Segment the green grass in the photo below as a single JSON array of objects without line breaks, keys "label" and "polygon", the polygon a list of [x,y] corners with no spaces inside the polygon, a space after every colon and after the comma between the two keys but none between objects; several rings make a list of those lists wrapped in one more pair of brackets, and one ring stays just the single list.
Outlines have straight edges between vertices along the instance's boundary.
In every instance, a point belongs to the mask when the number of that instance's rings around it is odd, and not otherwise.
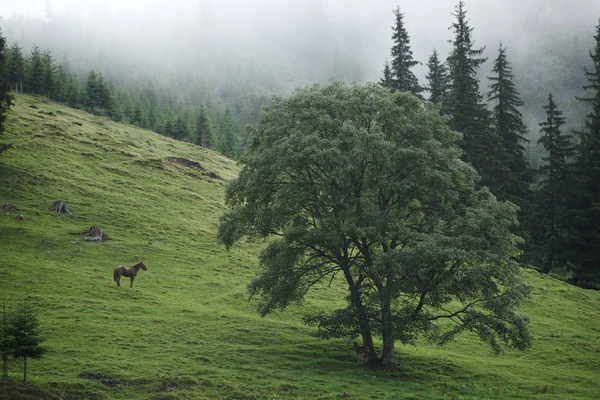
[{"label": "green grass", "polygon": [[[341,399],[344,392],[352,399],[594,399],[600,396],[600,293],[572,287],[554,279],[526,270],[526,279],[534,287],[534,296],[520,311],[530,316],[534,347],[525,352],[509,350],[496,357],[475,336],[464,335],[441,349],[422,342],[416,347],[397,346],[399,371],[387,374],[356,363],[350,340],[322,341],[299,320],[307,310],[326,309],[339,305],[344,293],[343,287],[317,288],[303,305],[263,318],[257,314],[255,301],[249,301],[245,285],[256,273],[256,256],[261,244],[246,244],[227,252],[215,239],[219,215],[224,211],[223,196],[227,181],[234,177],[238,169],[235,163],[213,152],[29,96],[17,95],[15,105],[8,116],[4,141],[14,144],[12,149],[0,156],[0,201],[10,200],[20,210],[0,213],[0,295],[11,307],[26,298],[37,309],[49,351],[43,359],[28,361],[30,390],[18,388],[23,368],[17,363],[11,364],[11,387],[0,389],[0,398],[181,399]],[[120,288],[113,283],[112,270],[116,265],[131,265],[143,259],[149,270],[140,272],[132,289],[125,277]],[[104,243],[88,242],[79,234],[93,225],[99,225],[113,239]],[[48,209],[55,200],[67,200],[72,216],[56,215]],[[181,164],[176,159],[195,161],[199,166]]]}]

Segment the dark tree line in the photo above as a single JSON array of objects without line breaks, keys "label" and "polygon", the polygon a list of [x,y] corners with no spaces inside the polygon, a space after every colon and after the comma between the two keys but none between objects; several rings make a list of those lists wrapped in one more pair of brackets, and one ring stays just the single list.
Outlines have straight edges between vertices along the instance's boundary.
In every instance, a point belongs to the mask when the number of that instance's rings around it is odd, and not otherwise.
[{"label": "dark tree line", "polygon": [[82,109],[98,115],[106,116],[116,121],[128,123],[180,140],[192,142],[200,146],[216,150],[231,158],[238,158],[246,144],[244,124],[253,122],[257,119],[260,107],[268,101],[267,96],[248,96],[230,105],[203,104],[191,105],[174,100],[174,96],[166,89],[157,87],[153,82],[139,83],[133,86],[119,85],[111,81],[98,71],[91,70],[82,78],[70,69],[67,62],[57,63],[50,50],[42,51],[35,44],[28,55],[24,55],[22,49],[16,41],[10,48],[2,47],[6,55],[3,82],[16,92],[40,95],[75,108]]},{"label": "dark tree line", "polygon": [[571,135],[563,133],[560,128],[566,123],[551,94],[545,107],[546,120],[540,123],[541,136],[538,143],[546,153],[541,167],[533,169],[525,157],[528,131],[520,109],[524,104],[515,83],[515,76],[504,46],[500,44],[497,56],[494,60],[486,102],[481,92],[477,69],[488,59],[483,56],[486,47],[476,47],[464,2],[459,0],[453,15],[456,19],[450,28],[453,33],[452,49],[444,63],[435,48],[428,61],[427,85],[421,87],[410,69],[419,63],[413,59],[410,47],[410,38],[404,26],[404,16],[398,9],[394,10],[395,22],[392,39],[391,61],[386,63],[380,84],[394,91],[410,92],[418,96],[423,89],[429,92],[429,101],[439,104],[439,112],[447,116],[449,126],[462,134],[463,160],[473,165],[481,176],[480,185],[489,187],[498,199],[512,202],[520,207],[520,226],[517,233],[527,239],[523,260],[538,266],[545,274],[556,268],[570,270],[572,281],[583,286],[600,287],[600,23],[597,29],[595,50],[590,54],[594,67],[584,72],[589,84],[584,87],[586,95],[578,99],[592,107],[586,118],[584,129]]}]

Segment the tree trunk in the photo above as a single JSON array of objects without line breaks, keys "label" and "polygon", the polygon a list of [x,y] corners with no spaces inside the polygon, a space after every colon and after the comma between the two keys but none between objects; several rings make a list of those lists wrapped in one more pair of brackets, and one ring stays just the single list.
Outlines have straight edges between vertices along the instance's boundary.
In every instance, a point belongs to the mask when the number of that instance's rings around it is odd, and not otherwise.
[{"label": "tree trunk", "polygon": [[24,387],[27,387],[27,358],[25,355],[24,360],[24,379],[23,381]]},{"label": "tree trunk", "polygon": [[3,356],[3,384],[6,385],[8,384],[8,356],[9,355],[5,354]]},{"label": "tree trunk", "polygon": [[384,370],[388,372],[394,372],[396,367],[395,362],[395,353],[393,329],[391,306],[389,300],[384,300],[382,306],[382,323],[383,349],[381,359],[381,364]]},{"label": "tree trunk", "polygon": [[368,316],[360,298],[360,292],[358,287],[355,283],[349,269],[344,268],[344,274],[348,284],[351,295],[351,301],[357,312],[359,323],[359,327],[364,346],[368,346],[369,350],[366,357],[366,362],[369,363],[377,361],[377,355],[374,348]]}]

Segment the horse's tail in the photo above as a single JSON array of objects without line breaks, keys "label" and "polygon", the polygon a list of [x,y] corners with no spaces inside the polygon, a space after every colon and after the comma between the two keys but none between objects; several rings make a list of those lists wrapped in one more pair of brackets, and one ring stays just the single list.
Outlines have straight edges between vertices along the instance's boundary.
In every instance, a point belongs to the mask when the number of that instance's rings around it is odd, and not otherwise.
[{"label": "horse's tail", "polygon": [[117,269],[119,267],[115,267],[114,270],[114,281],[116,282],[118,278],[118,274]]}]

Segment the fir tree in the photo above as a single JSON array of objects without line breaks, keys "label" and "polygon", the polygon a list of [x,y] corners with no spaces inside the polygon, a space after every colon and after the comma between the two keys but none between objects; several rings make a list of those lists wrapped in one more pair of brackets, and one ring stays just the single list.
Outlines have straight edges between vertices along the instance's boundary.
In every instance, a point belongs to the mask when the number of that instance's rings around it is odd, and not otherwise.
[{"label": "fir tree", "polygon": [[24,371],[24,386],[27,386],[27,358],[37,359],[42,357],[46,350],[41,344],[44,340],[41,335],[37,318],[28,304],[24,304],[11,315],[8,328],[9,332],[11,353],[13,357],[23,359]]},{"label": "fir tree", "polygon": [[57,99],[56,98],[55,94],[56,88],[55,76],[56,72],[56,67],[54,64],[54,60],[49,50],[46,50],[42,55],[42,65],[43,69],[41,93],[49,98]]},{"label": "fir tree", "polygon": [[29,69],[27,79],[27,85],[29,93],[37,94],[41,94],[43,89],[44,81],[44,67],[41,53],[38,46],[34,45],[31,51],[29,58]]},{"label": "fir tree", "polygon": [[387,60],[384,65],[383,76],[380,80],[379,83],[382,87],[389,88],[387,89],[393,90],[393,82],[392,73],[389,62]]},{"label": "fir tree", "polygon": [[222,154],[230,158],[234,158],[236,151],[235,122],[231,111],[228,107],[224,113],[221,119],[220,124],[219,134],[220,138],[219,143],[219,149]]},{"label": "fir tree", "polygon": [[203,104],[201,104],[199,111],[196,118],[196,127],[195,142],[196,144],[205,148],[211,148],[213,144],[212,141],[213,141],[212,126],[210,118]]},{"label": "fir tree", "polygon": [[[4,131],[4,124],[6,113],[12,104],[12,97],[10,93],[10,84],[7,79],[6,68],[6,40],[0,29],[0,136]],[[0,144],[0,153],[9,147],[6,145]]]},{"label": "fir tree", "polygon": [[3,370],[3,384],[6,386],[8,383],[8,358],[11,353],[10,336],[8,320],[6,310],[5,301],[3,298],[2,310],[2,314],[0,318],[0,355],[2,356]]},{"label": "fir tree", "polygon": [[174,127],[173,118],[169,117],[165,119],[165,120],[163,128],[163,135],[173,138],[174,138],[175,133],[174,132]]},{"label": "fir tree", "polygon": [[392,27],[393,31],[393,46],[391,50],[392,60],[391,64],[392,80],[392,89],[403,92],[407,91],[417,95],[424,90],[419,86],[418,81],[411,68],[418,64],[418,61],[413,60],[413,54],[410,48],[410,38],[404,26],[404,14],[400,12],[399,6],[394,11],[396,25]]},{"label": "fir tree", "polygon": [[434,103],[439,103],[443,101],[448,90],[449,84],[448,70],[446,64],[441,62],[436,49],[434,49],[429,59],[427,64],[429,71],[426,77],[430,85],[424,89],[430,92],[429,100]]},{"label": "fir tree", "polygon": [[524,106],[519,93],[516,89],[513,80],[512,67],[506,56],[506,49],[500,44],[498,57],[495,59],[492,72],[496,75],[487,78],[492,81],[491,88],[488,99],[495,104],[493,111],[493,119],[496,136],[502,145],[501,150],[498,154],[501,162],[497,171],[502,174],[499,178],[500,184],[495,193],[501,200],[509,200],[518,205],[522,206],[531,193],[529,187],[532,181],[532,176],[530,168],[525,156],[525,150],[523,143],[529,142],[526,138],[527,130],[518,107]]},{"label": "fir tree", "polygon": [[542,176],[539,190],[536,194],[536,211],[534,216],[537,223],[533,235],[543,263],[542,272],[547,274],[557,264],[563,263],[567,254],[565,241],[567,224],[569,216],[569,201],[568,190],[573,184],[572,170],[569,161],[573,154],[573,148],[569,135],[562,134],[561,127],[565,124],[565,120],[550,92],[548,99],[548,104],[543,107],[546,111],[546,120],[540,124],[542,135],[538,141],[547,151],[547,156],[543,159],[546,163],[539,169]]},{"label": "fir tree", "polygon": [[141,126],[142,122],[142,112],[140,107],[137,103],[134,109],[131,122],[136,125]]},{"label": "fir tree", "polygon": [[575,279],[580,285],[598,287],[600,282],[600,19],[596,30],[594,51],[589,53],[593,63],[592,70],[584,69],[588,84],[584,87],[592,96],[579,99],[592,107],[586,118],[583,132],[579,132],[579,142],[575,165],[578,180],[577,193],[571,202],[575,207],[575,215],[573,220],[572,239],[572,261],[574,265]]},{"label": "fir tree", "polygon": [[25,68],[23,55],[22,50],[16,41],[11,47],[10,51],[11,57],[11,61],[9,65],[8,72],[8,77],[10,82],[14,87],[16,92],[23,92],[23,82],[25,78]]},{"label": "fir tree", "polygon": [[177,140],[184,140],[188,138],[189,133],[186,116],[182,113],[179,113],[175,121],[173,129],[173,137]]},{"label": "fir tree", "polygon": [[450,26],[456,36],[452,42],[453,49],[447,61],[449,67],[450,87],[445,103],[444,111],[452,116],[449,122],[450,127],[463,135],[462,147],[464,151],[463,159],[474,166],[482,177],[481,183],[491,188],[494,193],[498,185],[494,172],[500,167],[498,157],[493,154],[499,147],[499,141],[490,133],[490,117],[486,105],[482,103],[482,97],[479,91],[479,82],[477,78],[477,68],[487,60],[481,56],[485,48],[473,49],[474,43],[472,37],[473,28],[469,26],[463,1],[460,0],[455,9],[457,21]]}]

